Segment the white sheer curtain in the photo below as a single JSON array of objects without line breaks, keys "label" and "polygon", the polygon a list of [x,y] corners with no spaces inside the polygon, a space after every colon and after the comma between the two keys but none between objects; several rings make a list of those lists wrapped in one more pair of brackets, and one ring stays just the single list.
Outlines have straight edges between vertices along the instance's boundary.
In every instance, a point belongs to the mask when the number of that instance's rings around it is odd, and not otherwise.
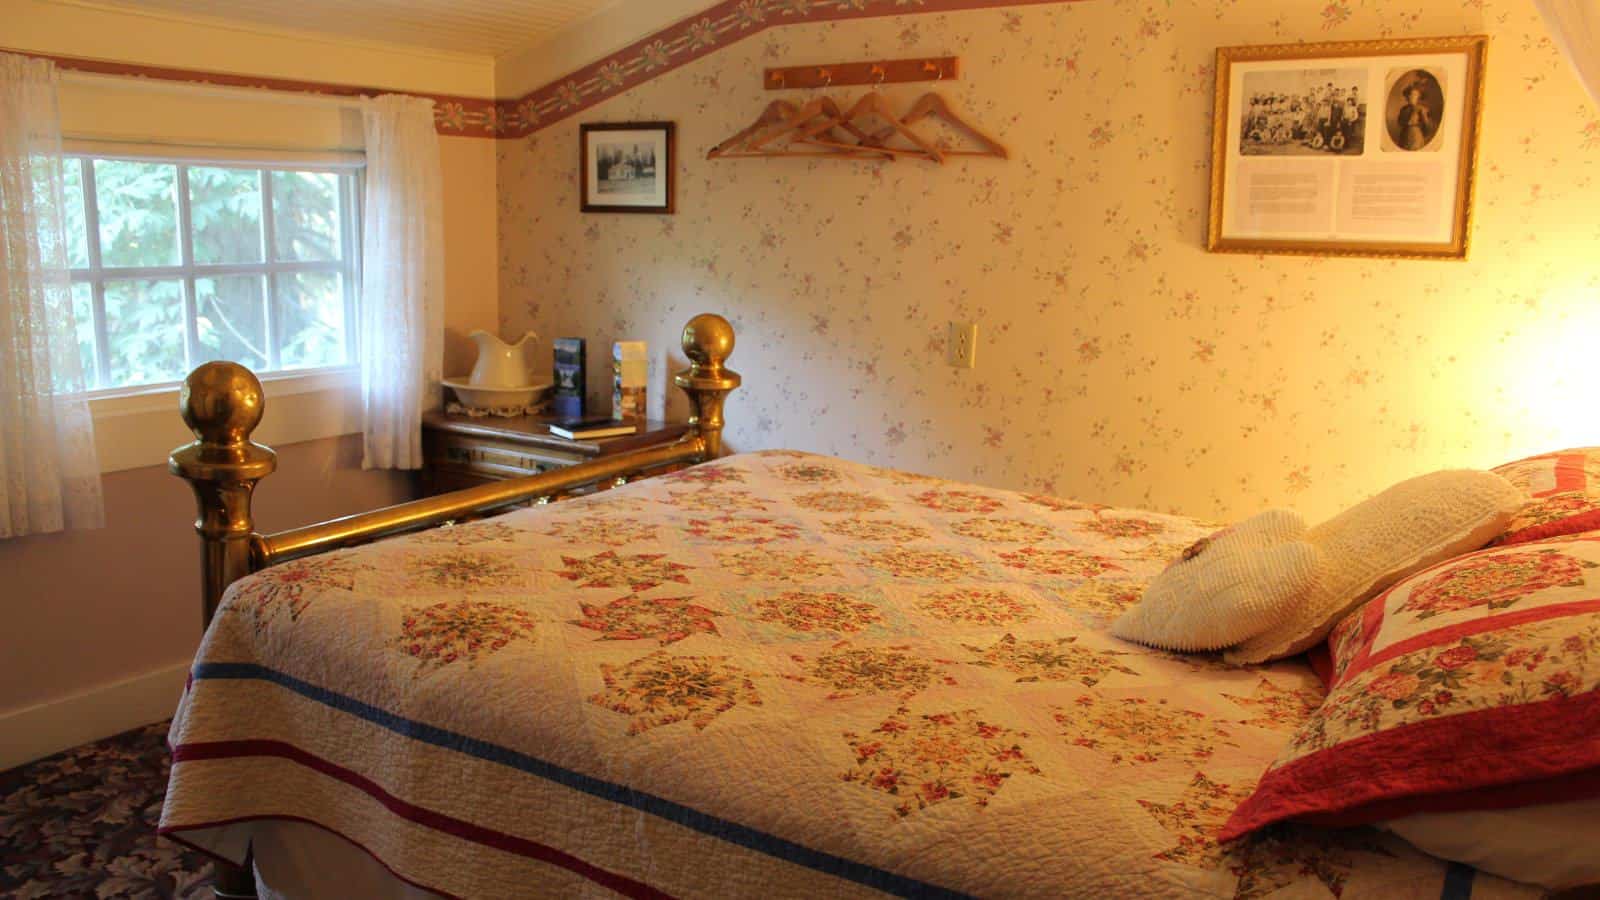
[{"label": "white sheer curtain", "polygon": [[420,418],[424,409],[437,403],[442,364],[444,285],[441,170],[431,100],[387,94],[366,102],[363,111],[367,166],[366,170],[360,325],[364,418],[364,467],[412,469],[421,467]]},{"label": "white sheer curtain", "polygon": [[101,526],[104,519],[99,470],[74,328],[63,216],[63,171],[57,74],[53,62],[0,52],[0,538]]},{"label": "white sheer curtain", "polygon": [[1536,4],[1552,33],[1553,37],[1575,69],[1593,101],[1600,106],[1600,4],[1593,0],[1536,0]]}]

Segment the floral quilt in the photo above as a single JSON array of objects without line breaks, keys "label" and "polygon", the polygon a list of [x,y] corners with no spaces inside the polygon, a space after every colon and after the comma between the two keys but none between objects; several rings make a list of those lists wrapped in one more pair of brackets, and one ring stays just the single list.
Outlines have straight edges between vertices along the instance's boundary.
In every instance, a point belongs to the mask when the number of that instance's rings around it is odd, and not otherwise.
[{"label": "floral quilt", "polygon": [[1155,571],[1214,526],[1185,519],[958,484],[812,455],[781,451],[740,455],[600,494],[277,566],[235,584],[206,637],[171,735],[175,761],[161,830],[221,853],[240,853],[235,824],[277,816],[311,821],[364,847],[404,881],[465,897],[624,896],[1485,897],[1521,895],[1523,888],[1435,860],[1376,830],[1327,831],[1283,826],[1222,846],[1214,836],[1324,693],[1301,663],[1235,670],[1214,657],[1173,655],[1120,642],[1105,631]]}]

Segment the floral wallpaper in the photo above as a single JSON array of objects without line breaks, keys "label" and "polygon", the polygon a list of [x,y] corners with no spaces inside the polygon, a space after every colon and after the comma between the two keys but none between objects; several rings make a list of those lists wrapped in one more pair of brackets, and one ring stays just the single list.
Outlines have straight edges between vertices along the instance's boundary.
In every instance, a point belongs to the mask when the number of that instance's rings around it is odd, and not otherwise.
[{"label": "floral wallpaper", "polygon": [[[1406,476],[1449,466],[1485,467],[1560,446],[1600,442],[1600,418],[1588,403],[1600,381],[1600,275],[1594,261],[1600,246],[1600,120],[1530,4],[1520,0],[1340,0],[1286,4],[1268,0],[1091,1],[778,26],[677,68],[569,119],[499,146],[502,326],[590,339],[590,394],[609,404],[609,342],[624,338],[651,342],[651,411],[684,415],[669,373],[682,364],[676,333],[694,312],[721,311],[740,334],[732,364],[747,380],[728,402],[728,444],[735,450],[790,447],[986,484],[1215,518],[1239,517],[1273,504],[1320,519]],[[1219,45],[1477,33],[1491,34],[1473,244],[1466,263],[1214,255],[1202,249],[1207,200],[1214,49]],[[764,65],[950,53],[962,56],[963,76],[937,90],[1011,149],[1011,160],[953,159],[945,165],[790,159],[705,160],[705,150],[751,121],[775,95],[760,85]],[[578,210],[578,122],[668,119],[679,123],[676,216],[581,214]],[[950,320],[979,323],[976,370],[947,367],[943,345]],[[908,106],[928,85],[893,85],[883,93]],[[832,92],[853,102],[860,87]]]}]

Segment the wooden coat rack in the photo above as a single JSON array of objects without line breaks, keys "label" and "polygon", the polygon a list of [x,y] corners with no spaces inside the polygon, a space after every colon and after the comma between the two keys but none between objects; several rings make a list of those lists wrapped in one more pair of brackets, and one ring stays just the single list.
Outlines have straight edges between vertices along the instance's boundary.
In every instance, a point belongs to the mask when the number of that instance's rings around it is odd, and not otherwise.
[{"label": "wooden coat rack", "polygon": [[956,80],[959,76],[959,57],[954,57],[923,58],[828,64],[817,66],[797,66],[765,69],[763,82],[768,90],[794,89],[813,89],[837,86],[946,80]]}]

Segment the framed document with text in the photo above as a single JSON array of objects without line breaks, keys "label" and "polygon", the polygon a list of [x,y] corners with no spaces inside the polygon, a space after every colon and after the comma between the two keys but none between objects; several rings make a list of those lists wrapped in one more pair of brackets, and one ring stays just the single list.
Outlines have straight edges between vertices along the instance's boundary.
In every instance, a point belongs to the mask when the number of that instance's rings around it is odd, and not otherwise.
[{"label": "framed document with text", "polygon": [[1279,253],[1464,259],[1467,251],[1487,37],[1479,36],[1218,48],[1207,249],[1220,252]]}]

